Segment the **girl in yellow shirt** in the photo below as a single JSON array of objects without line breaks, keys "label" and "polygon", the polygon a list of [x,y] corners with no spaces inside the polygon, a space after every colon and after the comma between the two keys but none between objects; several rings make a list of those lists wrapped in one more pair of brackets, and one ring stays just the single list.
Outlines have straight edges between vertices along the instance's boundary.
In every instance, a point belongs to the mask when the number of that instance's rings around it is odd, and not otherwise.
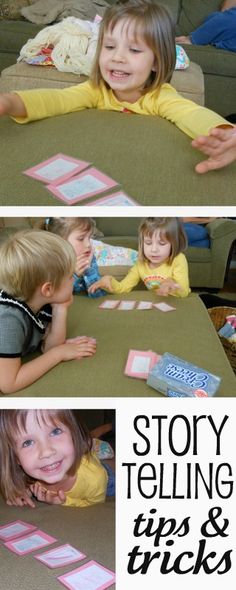
[{"label": "girl in yellow shirt", "polygon": [[143,220],[139,228],[139,241],[138,260],[123,280],[119,282],[111,276],[105,276],[91,286],[89,290],[93,292],[98,288],[106,289],[109,292],[118,294],[130,292],[141,280],[148,289],[156,291],[159,296],[173,295],[179,297],[185,297],[190,293],[187,261],[183,253],[187,245],[187,241],[181,220],[177,217],[155,218],[150,217]]},{"label": "girl in yellow shirt", "polygon": [[82,507],[87,506],[105,501],[108,482],[107,471],[91,448],[91,439],[85,428],[78,424],[72,411],[68,410],[0,410],[0,455],[1,459],[0,482],[0,490],[8,505],[27,506],[35,507],[34,499],[48,503]]},{"label": "girl in yellow shirt", "polygon": [[21,123],[82,110],[88,108],[159,116],[170,121],[193,139],[192,146],[207,155],[207,159],[197,164],[195,169],[199,173],[226,166],[236,159],[236,138],[235,127],[219,115],[184,98],[169,84],[175,65],[176,57],[174,27],[171,18],[165,8],[151,0],[130,0],[124,2],[120,1],[107,9],[102,20],[93,71],[88,82],[62,89],[31,90],[0,95],[0,115],[8,115]]}]

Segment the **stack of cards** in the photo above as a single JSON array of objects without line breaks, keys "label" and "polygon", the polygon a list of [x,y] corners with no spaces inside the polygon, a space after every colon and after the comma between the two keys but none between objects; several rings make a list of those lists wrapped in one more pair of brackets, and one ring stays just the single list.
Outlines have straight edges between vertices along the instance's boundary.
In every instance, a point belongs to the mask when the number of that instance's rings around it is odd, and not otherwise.
[{"label": "stack of cards", "polygon": [[111,310],[116,309],[118,310],[129,311],[134,309],[139,310],[149,310],[154,308],[159,310],[163,312],[167,312],[176,310],[176,308],[164,302],[162,302],[155,304],[149,301],[142,301],[138,302],[133,300],[109,300],[109,299],[102,302],[99,306],[99,308],[104,309]]},{"label": "stack of cards", "polygon": [[[24,556],[51,544],[56,542],[57,539],[40,530],[35,526],[20,520],[9,523],[0,527],[0,540],[4,541],[4,546],[11,551],[19,556]],[[58,577],[58,581],[71,590],[104,590],[115,583],[115,574],[111,571],[92,559],[78,568]],[[39,562],[52,569],[59,568],[84,559],[86,555],[69,544],[62,545],[34,556]]]},{"label": "stack of cards", "polygon": [[[88,162],[67,156],[61,153],[54,156],[35,166],[24,171],[24,174],[45,183],[48,190],[59,199],[70,205],[95,196],[101,193],[105,193],[118,187],[118,183],[94,167]],[[121,190],[113,194],[110,194],[89,203],[89,205],[114,206],[134,206],[138,204]]]},{"label": "stack of cards", "polygon": [[125,375],[141,379],[147,379],[149,373],[152,368],[161,358],[161,356],[152,351],[140,351],[131,349],[129,352],[127,361],[125,369]]}]

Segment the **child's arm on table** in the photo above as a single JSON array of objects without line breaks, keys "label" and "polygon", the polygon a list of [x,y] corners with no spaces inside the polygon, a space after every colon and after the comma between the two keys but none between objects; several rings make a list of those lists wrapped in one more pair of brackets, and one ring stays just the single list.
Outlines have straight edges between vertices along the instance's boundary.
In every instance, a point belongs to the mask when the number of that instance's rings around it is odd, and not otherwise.
[{"label": "child's arm on table", "polygon": [[95,292],[99,289],[103,289],[108,292],[113,293],[112,284],[112,276],[108,275],[103,275],[99,280],[95,282],[88,288],[88,292],[90,293],[94,293]]},{"label": "child's arm on table", "polygon": [[161,285],[157,290],[157,294],[161,296],[165,296],[170,294],[179,297],[187,297],[190,291],[188,272],[188,264],[185,255],[181,253],[175,257],[172,263],[172,269],[171,276],[163,281]]},{"label": "child's arm on table", "polygon": [[[129,271],[125,278],[121,281],[117,281],[114,277],[110,276],[103,276],[100,280],[96,282],[89,288],[89,292],[93,293],[95,291],[99,288],[102,288],[112,293],[119,294],[125,293],[129,293],[139,282],[141,280],[138,263],[136,263]],[[106,280],[103,282],[104,278]]]},{"label": "child's arm on table", "polygon": [[236,160],[236,127],[219,126],[212,129],[208,136],[200,136],[192,141],[192,146],[208,156],[210,157],[196,165],[195,169],[198,173],[202,174],[212,170],[223,168]]},{"label": "child's arm on table", "polygon": [[86,336],[75,342],[72,342],[59,345],[52,348],[43,354],[36,358],[23,364],[22,365],[20,357],[14,358],[0,358],[0,391],[4,394],[11,394],[32,384],[51,369],[61,362],[91,356],[96,353],[96,342],[92,339]]},{"label": "child's arm on table", "polygon": [[42,345],[42,351],[46,352],[52,348],[59,345],[64,343],[66,339],[66,322],[67,318],[68,308],[73,302],[73,297],[71,294],[71,298],[66,302],[61,304],[52,304],[52,320],[47,329]]},{"label": "child's arm on table", "polygon": [[8,115],[14,117],[21,117],[23,118],[27,116],[27,114],[23,100],[17,94],[13,93],[10,93],[6,94],[0,94],[0,115]]}]

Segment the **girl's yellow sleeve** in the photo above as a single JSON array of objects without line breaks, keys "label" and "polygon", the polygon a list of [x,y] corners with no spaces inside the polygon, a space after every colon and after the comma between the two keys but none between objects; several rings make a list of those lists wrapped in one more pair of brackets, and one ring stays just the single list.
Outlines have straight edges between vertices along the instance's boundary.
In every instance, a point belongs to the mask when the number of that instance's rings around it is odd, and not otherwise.
[{"label": "girl's yellow sleeve", "polygon": [[184,254],[180,253],[182,254],[177,255],[173,262],[172,277],[174,281],[180,285],[180,289],[172,292],[173,295],[179,297],[187,297],[190,292],[188,266],[187,260]]},{"label": "girl's yellow sleeve", "polygon": [[23,101],[28,116],[24,118],[16,118],[12,117],[17,123],[24,123],[65,114],[82,110],[88,108],[96,108],[99,97],[99,91],[93,87],[89,81],[70,87],[59,89],[38,89],[22,91],[16,91],[16,93]]},{"label": "girl's yellow sleeve", "polygon": [[112,276],[112,282],[111,280],[112,287],[112,291],[117,294],[128,293],[139,283],[141,279],[139,270],[139,266],[137,262],[130,270],[126,276],[123,280],[119,282],[114,278]]}]

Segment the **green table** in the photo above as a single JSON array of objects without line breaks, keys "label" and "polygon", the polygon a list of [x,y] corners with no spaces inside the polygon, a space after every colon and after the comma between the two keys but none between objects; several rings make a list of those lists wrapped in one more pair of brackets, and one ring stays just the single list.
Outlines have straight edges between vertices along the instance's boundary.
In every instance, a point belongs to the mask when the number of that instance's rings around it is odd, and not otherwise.
[{"label": "green table", "polygon": [[202,155],[190,146],[190,139],[169,122],[155,117],[93,110],[79,112],[20,126],[6,117],[1,118],[0,123],[1,144],[0,159],[1,178],[0,189],[0,205],[27,206],[56,206],[65,204],[50,194],[42,183],[26,176],[22,172],[59,152],[91,162],[100,170],[114,179],[121,185],[126,193],[143,205],[223,205],[227,206],[235,204],[236,185],[236,163],[227,168],[199,176],[194,170],[195,165],[203,159]]},{"label": "green table", "polygon": [[[95,560],[108,569],[115,570],[115,503],[113,499],[108,499],[105,503],[85,508],[75,508],[59,506],[52,506],[38,502],[35,509],[14,507],[8,507],[0,497],[0,526],[18,520],[30,523],[57,539],[57,542],[44,548],[20,557],[7,549],[0,540],[1,587],[10,590],[38,590],[45,589],[56,590],[66,588],[58,582],[57,577],[73,570],[91,560]],[[60,568],[50,569],[32,556],[43,552],[68,542],[87,556],[82,560]],[[114,590],[115,584],[109,586],[109,590]]]},{"label": "green table", "polygon": [[[198,296],[192,293],[188,298],[180,299],[170,297],[165,300],[176,307],[176,311],[164,313],[155,309],[144,311],[133,310],[129,311],[107,310],[99,309],[99,305],[106,298],[90,299],[85,296],[76,296],[69,312],[68,325],[68,336],[87,335],[97,338],[97,353],[91,358],[61,363],[32,385],[25,389],[12,395],[16,397],[20,396],[87,397],[95,396],[110,397],[161,397],[157,391],[147,386],[145,381],[125,376],[124,371],[129,349],[152,350],[161,354],[169,352],[222,377],[222,381],[217,396],[236,396],[236,379],[206,309]],[[134,291],[128,295],[120,297],[107,296],[114,299],[147,300],[157,301],[157,296],[147,291]]]}]

